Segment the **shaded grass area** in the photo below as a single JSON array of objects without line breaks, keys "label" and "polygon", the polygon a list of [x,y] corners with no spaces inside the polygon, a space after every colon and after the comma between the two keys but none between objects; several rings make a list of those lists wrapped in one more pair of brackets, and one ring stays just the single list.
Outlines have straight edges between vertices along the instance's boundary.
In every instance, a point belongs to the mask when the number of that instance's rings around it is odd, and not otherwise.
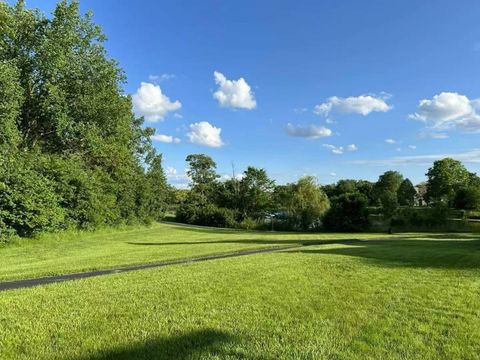
[{"label": "shaded grass area", "polygon": [[301,244],[318,241],[349,239],[389,238],[388,235],[376,234],[281,233],[255,232],[232,230],[210,229],[164,224],[156,224],[150,227],[144,227],[119,230],[102,231],[91,233],[63,233],[43,236],[37,239],[26,239],[0,248],[0,281],[30,278],[112,268],[112,267],[133,265],[186,258],[265,247]]},{"label": "shaded grass area", "polygon": [[2,359],[339,359],[477,359],[480,352],[480,255],[478,240],[466,238],[455,240],[448,236],[426,235],[426,239],[382,240],[320,245],[301,249],[121,274],[0,293],[0,351]]}]

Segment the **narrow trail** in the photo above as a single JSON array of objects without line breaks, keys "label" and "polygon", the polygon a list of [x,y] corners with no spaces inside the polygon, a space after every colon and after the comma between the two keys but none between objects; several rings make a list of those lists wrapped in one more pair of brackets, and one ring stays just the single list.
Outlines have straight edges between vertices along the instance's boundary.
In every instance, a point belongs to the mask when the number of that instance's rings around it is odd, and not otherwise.
[{"label": "narrow trail", "polygon": [[0,292],[17,289],[26,288],[62,282],[87,278],[135,271],[139,270],[164,267],[175,265],[187,264],[215,260],[251,255],[305,247],[317,245],[334,244],[348,244],[361,242],[361,240],[352,239],[350,240],[343,240],[337,241],[333,240],[317,241],[299,244],[284,246],[279,246],[257,249],[253,249],[227,253],[216,254],[193,258],[180,259],[160,262],[112,268],[108,269],[73,273],[61,275],[57,275],[30,279],[25,279],[0,282]]}]

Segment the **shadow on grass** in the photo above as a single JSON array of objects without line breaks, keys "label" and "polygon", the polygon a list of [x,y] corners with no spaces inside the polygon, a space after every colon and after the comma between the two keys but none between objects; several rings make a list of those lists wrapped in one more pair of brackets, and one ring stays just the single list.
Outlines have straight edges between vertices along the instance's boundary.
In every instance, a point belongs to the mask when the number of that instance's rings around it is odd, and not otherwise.
[{"label": "shadow on grass", "polygon": [[230,357],[241,359],[246,359],[247,357],[240,353],[227,350],[225,345],[231,344],[235,342],[235,337],[227,333],[215,330],[208,329],[206,330],[193,331],[185,334],[167,337],[161,337],[134,344],[124,348],[116,348],[101,351],[89,357],[80,358],[83,360],[140,360],[197,359],[204,358],[208,356],[219,358]]},{"label": "shadow on grass", "polygon": [[391,267],[400,266],[426,268],[467,269],[476,269],[480,270],[480,240],[404,240],[396,239],[394,240],[367,240],[355,242],[351,242],[348,246],[298,250],[294,253],[315,254],[330,254],[357,257],[365,259]]},{"label": "shadow on grass", "polygon": [[126,242],[131,245],[150,246],[160,246],[183,245],[217,244],[247,244],[270,245],[294,245],[305,246],[329,244],[348,244],[361,241],[357,239],[329,240],[301,239],[297,240],[293,239],[286,240],[272,239],[236,239],[232,240],[226,240],[204,241],[195,241],[191,242],[187,241],[181,242]]}]

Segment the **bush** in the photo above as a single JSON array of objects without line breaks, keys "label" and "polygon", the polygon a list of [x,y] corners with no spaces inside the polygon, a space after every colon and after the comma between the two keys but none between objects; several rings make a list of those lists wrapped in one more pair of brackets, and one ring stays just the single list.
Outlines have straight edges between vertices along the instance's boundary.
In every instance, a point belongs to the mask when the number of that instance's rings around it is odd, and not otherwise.
[{"label": "bush", "polygon": [[1,226],[4,233],[12,233],[12,229],[17,234],[21,236],[30,236],[41,231],[54,231],[64,226],[65,212],[60,205],[60,198],[55,191],[54,183],[44,176],[33,169],[32,160],[28,158],[18,156],[18,157],[8,159],[6,162],[14,162],[15,166],[5,166],[0,173],[0,218],[2,222]]},{"label": "bush", "polygon": [[259,227],[259,223],[255,220],[251,218],[247,217],[241,221],[238,225],[238,227],[242,229],[251,230],[258,229]]},{"label": "bush", "polygon": [[454,202],[454,206],[456,209],[471,210],[476,210],[480,209],[480,188],[473,186],[465,187],[458,190],[455,195]]},{"label": "bush", "polygon": [[233,210],[225,208],[220,208],[212,204],[208,204],[203,206],[197,204],[185,203],[179,207],[176,217],[178,221],[191,224],[218,227],[236,227],[237,223],[235,219],[236,212]]},{"label": "bush", "polygon": [[414,208],[401,208],[393,221],[394,226],[414,228],[435,228],[447,226],[447,221],[449,217],[449,210],[446,205],[438,204],[431,208],[422,208],[418,209]]},{"label": "bush", "polygon": [[348,231],[352,232],[359,231],[367,231],[370,227],[369,212],[367,207],[368,203],[368,199],[363,195],[359,193],[347,193],[333,198],[331,201],[331,207],[324,218],[323,222],[326,229],[333,231]]}]

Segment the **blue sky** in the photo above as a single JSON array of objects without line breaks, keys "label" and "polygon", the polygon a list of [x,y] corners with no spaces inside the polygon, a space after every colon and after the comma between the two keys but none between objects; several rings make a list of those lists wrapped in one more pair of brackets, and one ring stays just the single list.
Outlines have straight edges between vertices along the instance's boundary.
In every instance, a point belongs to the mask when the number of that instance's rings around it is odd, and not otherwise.
[{"label": "blue sky", "polygon": [[[471,171],[480,172],[480,79],[479,75],[480,51],[480,1],[393,1],[232,1],[224,0],[186,1],[169,1],[81,0],[82,11],[90,9],[108,37],[107,49],[125,70],[128,78],[125,91],[133,95],[137,113],[150,119],[147,125],[157,128],[156,148],[163,154],[170,181],[182,187],[187,181],[184,176],[185,156],[191,153],[205,153],[215,158],[220,174],[230,174],[232,161],[238,173],[250,165],[266,168],[279,183],[293,181],[305,174],[317,176],[319,183],[330,183],[342,178],[362,178],[375,181],[379,174],[390,169],[398,170],[415,182],[422,181],[429,166],[435,159],[447,155],[463,160]],[[55,0],[30,0],[27,4],[51,13]]]}]

